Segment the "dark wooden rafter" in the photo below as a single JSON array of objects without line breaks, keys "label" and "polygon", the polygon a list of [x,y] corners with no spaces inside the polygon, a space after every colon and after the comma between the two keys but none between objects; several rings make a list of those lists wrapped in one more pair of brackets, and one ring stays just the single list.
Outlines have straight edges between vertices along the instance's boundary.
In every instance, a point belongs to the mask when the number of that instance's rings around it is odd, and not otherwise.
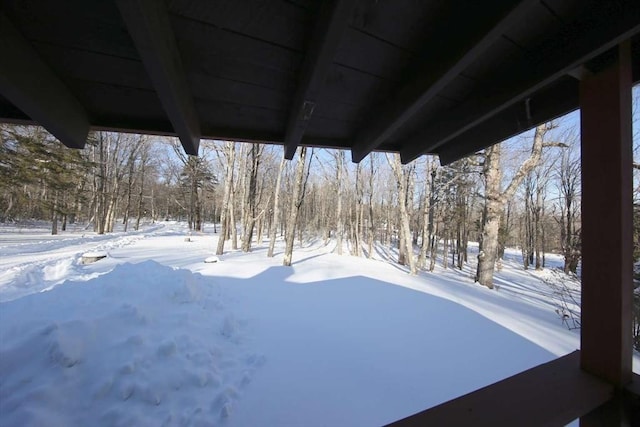
[{"label": "dark wooden rafter", "polygon": [[0,64],[0,93],[36,122],[43,126],[64,144],[71,148],[83,148],[86,142],[90,126],[87,114],[82,106],[76,98],[50,68],[4,14],[0,12],[0,50],[2,57]]},{"label": "dark wooden rafter", "polygon": [[200,124],[182,65],[174,34],[172,30],[167,9],[164,1],[148,0],[118,0],[117,4],[128,31],[132,38],[165,111],[187,154],[197,155],[201,135]]},{"label": "dark wooden rafter", "polygon": [[285,137],[285,157],[291,160],[295,154],[297,147],[300,143],[315,108],[322,85],[335,55],[339,43],[352,15],[357,0],[326,0],[323,4],[306,54],[288,118]]},{"label": "dark wooden rafter", "polygon": [[442,165],[447,165],[460,158],[474,153],[492,144],[496,141],[502,141],[533,128],[538,124],[566,114],[577,109],[579,104],[578,93],[579,82],[573,78],[567,77],[536,93],[534,97],[528,98],[505,109],[468,131],[452,139],[438,151],[439,158]]},{"label": "dark wooden rafter", "polygon": [[[430,124],[406,140],[402,141],[401,155],[403,163],[407,163],[426,153],[435,153],[441,147],[501,111],[519,102],[523,102],[527,97],[565,75],[573,75],[575,70],[584,63],[640,32],[640,2],[628,0],[618,2],[617,13],[601,12],[608,19],[590,20],[593,25],[566,25],[562,34],[553,35],[554,42],[541,44],[538,51],[531,52],[510,70],[506,70],[493,80],[488,82],[467,101],[447,112],[445,117],[436,118]],[[595,8],[609,8],[608,2],[598,2]],[[587,10],[588,15],[597,15],[598,10]],[[576,23],[584,20],[584,16],[577,16]]]},{"label": "dark wooden rafter", "polygon": [[[589,78],[593,73],[583,66],[576,72],[570,74],[538,92],[532,97],[506,108],[475,127],[452,139],[437,151],[441,165],[447,165],[463,157],[474,153],[490,145],[496,141],[502,141],[533,128],[537,125],[569,113],[579,108],[579,79]],[[636,68],[633,74],[633,83],[640,81],[640,69]]]},{"label": "dark wooden rafter", "polygon": [[471,37],[464,41],[462,45],[455,49],[458,53],[451,56],[452,49],[443,49],[440,53],[441,57],[434,58],[425,65],[426,69],[419,73],[416,78],[403,86],[393,100],[372,117],[370,121],[363,126],[355,138],[352,151],[352,161],[359,162],[372,151],[380,146],[391,137],[426,104],[431,100],[475,60],[482,55],[502,36],[505,31],[516,23],[521,21],[528,11],[536,4],[539,0],[523,0],[510,9],[497,21],[488,22]]}]

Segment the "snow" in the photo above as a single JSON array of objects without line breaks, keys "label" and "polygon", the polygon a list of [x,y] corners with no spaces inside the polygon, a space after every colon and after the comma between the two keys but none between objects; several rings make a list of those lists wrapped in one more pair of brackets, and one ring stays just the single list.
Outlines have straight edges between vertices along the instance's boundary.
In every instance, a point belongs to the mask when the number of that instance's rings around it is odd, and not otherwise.
[{"label": "snow", "polygon": [[[30,295],[2,305],[2,317],[9,320],[1,326],[2,346],[0,362],[3,396],[0,403],[5,425],[51,425],[50,414],[56,414],[55,425],[159,425],[163,424],[201,425],[221,419],[232,407],[240,389],[248,383],[261,358],[246,348],[242,323],[226,310],[221,289],[202,276],[164,266],[151,260],[137,264],[119,264],[108,274],[87,282],[68,282],[47,293]],[[31,313],[26,320],[23,313]]]},{"label": "snow", "polygon": [[216,263],[220,261],[219,257],[214,255],[215,256],[210,256],[206,258],[205,258],[204,262],[207,263]]},{"label": "snow", "polygon": [[82,257],[87,258],[103,258],[108,256],[107,252],[103,251],[90,251],[82,254]]},{"label": "snow", "polygon": [[[214,251],[218,240],[211,230],[193,234],[190,242],[184,242],[185,226],[176,222],[148,225],[140,231],[99,236],[79,229],[54,238],[38,227],[17,231],[9,227],[0,228],[0,415],[0,425],[142,425],[196,425],[361,426],[385,424],[489,384],[579,348],[579,331],[568,327],[558,307],[574,308],[574,282],[560,288],[557,273],[524,271],[519,265],[517,252],[509,252],[502,271],[495,276],[500,290],[491,291],[472,283],[472,265],[461,271],[441,268],[412,277],[390,260],[394,252],[380,247],[372,260],[333,254],[333,245],[315,240],[295,249],[293,267],[282,267],[282,242],[278,242],[276,257],[266,258],[266,245],[257,245],[250,254],[226,249],[223,262],[203,263]],[[88,251],[108,251],[109,256],[97,263],[82,265],[79,258]]]}]

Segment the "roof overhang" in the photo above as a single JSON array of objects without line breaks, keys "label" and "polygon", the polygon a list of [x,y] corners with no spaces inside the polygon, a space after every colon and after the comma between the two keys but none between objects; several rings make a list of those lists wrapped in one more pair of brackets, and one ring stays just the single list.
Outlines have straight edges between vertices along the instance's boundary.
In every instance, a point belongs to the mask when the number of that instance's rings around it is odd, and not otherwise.
[{"label": "roof overhang", "polygon": [[439,154],[445,164],[578,108],[579,79],[606,63],[619,42],[631,39],[635,82],[640,78],[640,2],[632,0],[477,1],[380,1],[360,0],[265,2],[260,1],[232,2],[208,0],[138,0],[41,2],[2,0],[0,11],[0,121],[41,124],[68,146],[82,148],[90,128],[178,136],[188,154],[196,154],[200,138],[283,144],[290,159],[299,145],[348,148],[357,163],[373,150],[398,151],[406,163],[425,153]]}]

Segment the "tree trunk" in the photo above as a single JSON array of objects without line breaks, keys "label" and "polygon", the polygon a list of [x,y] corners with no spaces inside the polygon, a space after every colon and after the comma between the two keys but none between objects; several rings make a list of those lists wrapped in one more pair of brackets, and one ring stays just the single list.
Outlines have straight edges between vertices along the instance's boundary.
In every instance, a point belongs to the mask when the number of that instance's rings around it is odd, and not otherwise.
[{"label": "tree trunk", "polygon": [[[150,199],[151,211],[151,217],[152,223],[155,223],[157,219],[157,213],[156,206],[155,193],[154,189],[155,187],[153,184],[151,187],[151,195]],[[142,185],[144,184],[144,176],[143,174],[141,186]],[[137,227],[139,223],[139,221],[137,221],[136,226]],[[142,189],[141,191],[141,196],[142,194]]]},{"label": "tree trunk", "polygon": [[235,190],[233,187],[230,195],[229,206],[229,222],[230,232],[232,244],[232,249],[237,251],[238,247],[238,239],[236,223],[235,206]]},{"label": "tree trunk", "polygon": [[235,142],[226,142],[225,145],[226,158],[225,175],[225,180],[222,205],[221,207],[220,216],[221,228],[218,240],[216,252],[217,255],[222,255],[224,251],[224,246],[225,240],[229,234],[229,230],[230,222],[228,217],[231,217],[230,212],[233,208],[230,204],[231,193],[233,186],[233,172],[235,157]]},{"label": "tree trunk", "polygon": [[373,192],[374,184],[374,168],[373,153],[369,155],[370,168],[369,185],[369,197],[368,201],[369,215],[369,225],[368,248],[368,258],[371,259],[372,258],[373,248],[375,236],[374,213],[373,198],[374,190]]},{"label": "tree trunk", "polygon": [[502,172],[500,163],[501,161],[501,146],[498,144],[491,147],[487,148],[483,169],[483,173],[485,180],[485,204],[481,229],[481,240],[479,248],[476,280],[481,284],[493,290],[493,276],[495,263],[498,257],[498,237],[503,204],[500,198],[501,194],[501,186]]},{"label": "tree trunk", "polygon": [[247,178],[246,180],[247,170],[246,166],[247,162],[247,153],[246,155],[247,146],[245,143],[240,146],[238,175],[239,177],[238,188],[240,193],[239,195],[240,217],[240,227],[242,234],[240,235],[241,245],[244,240],[244,234],[246,233],[247,213],[246,201],[247,189]]},{"label": "tree trunk", "polygon": [[404,254],[409,265],[411,274],[413,275],[417,274],[417,270],[413,251],[409,218],[409,214],[407,206],[408,191],[408,187],[411,177],[406,175],[402,167],[400,156],[399,154],[395,153],[393,162],[390,162],[395,176],[398,189],[398,201],[400,213],[400,230],[402,238],[400,240],[401,246],[404,250]]},{"label": "tree trunk", "polygon": [[581,255],[580,244],[581,246],[580,232],[576,228],[579,215],[580,204],[579,197],[580,168],[579,157],[570,158],[570,152],[564,152],[561,159],[560,170],[561,198],[561,230],[563,254],[565,259],[564,270],[567,273],[576,273]]},{"label": "tree trunk", "polygon": [[246,192],[246,206],[245,211],[246,215],[243,234],[242,247],[243,252],[248,252],[250,251],[256,220],[257,178],[258,170],[260,162],[260,148],[258,144],[252,144],[250,152],[251,159],[249,172],[248,170],[249,178],[247,184],[248,188]]},{"label": "tree trunk", "polygon": [[524,178],[538,165],[541,159],[544,137],[547,131],[551,129],[551,124],[544,124],[536,127],[530,157],[524,161],[513,177],[505,190],[501,193],[501,182],[502,174],[500,162],[501,158],[501,152],[500,143],[487,149],[483,169],[485,180],[485,206],[482,227],[482,234],[479,251],[476,279],[479,283],[493,290],[493,276],[495,263],[498,258],[498,242],[501,214],[507,201],[511,199]]},{"label": "tree trunk", "polygon": [[0,222],[4,222],[9,219],[9,215],[13,207],[14,203],[14,196],[13,192],[9,192],[7,197],[8,201],[6,209],[4,210],[2,218],[0,218]]},{"label": "tree trunk", "polygon": [[430,259],[429,272],[433,272],[435,268],[437,257],[437,252],[438,248],[439,240],[437,236],[439,234],[437,224],[433,235],[430,241]]},{"label": "tree trunk", "polygon": [[269,246],[267,254],[268,257],[274,257],[274,252],[276,237],[279,220],[279,199],[281,183],[283,173],[285,165],[286,160],[283,156],[279,166],[274,197],[273,213],[273,217],[269,233],[269,240],[270,238]]},{"label": "tree trunk", "polygon": [[493,276],[495,263],[498,257],[498,236],[502,206],[500,202],[495,200],[487,200],[485,203],[485,211],[483,215],[483,220],[481,238],[481,242],[478,255],[478,262],[476,280],[481,284],[488,287],[489,289],[493,289]]},{"label": "tree trunk", "polygon": [[[399,228],[399,232],[397,241],[398,255],[397,263],[400,265],[405,266],[407,265],[406,254],[406,248],[407,246],[405,242],[404,224],[400,219]],[[398,211],[398,215],[402,215],[399,213]],[[398,209],[399,211],[399,206]]]},{"label": "tree trunk", "polygon": [[[418,262],[418,267],[424,269],[426,265],[427,252],[429,248],[430,236],[429,237],[431,223],[430,222],[431,213],[430,202],[431,195],[430,186],[430,181],[425,178],[424,190],[424,194],[422,202],[422,209],[423,217],[421,235],[421,244]],[[430,168],[430,163],[426,162],[426,172],[425,176],[430,176],[429,170]]]},{"label": "tree trunk", "polygon": [[443,260],[442,264],[445,271],[448,267],[448,260],[450,241],[448,235],[448,230],[444,230],[443,251]]},{"label": "tree trunk", "polygon": [[128,228],[128,224],[130,211],[131,208],[132,190],[134,178],[134,170],[135,162],[133,158],[129,158],[129,165],[127,185],[126,198],[126,202],[123,217],[124,232],[127,232]]},{"label": "tree trunk", "polygon": [[[428,225],[429,249],[435,244],[437,245],[435,234],[435,227],[434,220],[435,222],[436,198],[436,179],[437,173],[435,163],[432,163],[431,170],[431,176],[429,196],[429,202]],[[432,254],[437,254],[437,251],[431,251]],[[430,271],[433,271],[433,268],[430,268]]]},{"label": "tree trunk", "polygon": [[196,185],[195,192],[195,213],[194,230],[200,232],[202,231],[202,211],[201,198],[199,192],[199,190]]},{"label": "tree trunk", "polygon": [[[145,163],[144,159],[141,163],[140,174],[140,189],[138,195],[138,201],[136,217],[135,230],[138,231],[140,226],[141,219],[143,214],[143,205],[144,207],[143,200],[144,189],[145,177]],[[152,198],[153,201],[153,195]]]},{"label": "tree trunk", "polygon": [[264,221],[262,215],[260,215],[256,221],[256,233],[257,231],[256,241],[258,246],[261,246],[263,242]]},{"label": "tree trunk", "polygon": [[544,204],[542,194],[543,189],[539,182],[536,194],[536,209],[534,215],[534,219],[535,235],[534,239],[535,245],[535,269],[540,271],[543,267],[543,254],[544,250],[543,239],[543,235],[542,218],[544,214]]},{"label": "tree trunk", "polygon": [[360,244],[360,234],[361,208],[362,205],[361,200],[362,196],[361,191],[362,186],[360,182],[360,164],[356,165],[355,187],[355,194],[356,198],[354,215],[349,216],[354,222],[352,223],[353,243],[353,248],[352,255],[359,257],[361,255]]},{"label": "tree trunk", "polygon": [[335,157],[336,165],[336,184],[337,188],[336,201],[336,250],[338,255],[343,255],[344,222],[342,216],[342,200],[343,196],[342,192],[343,186],[344,151],[338,150]]},{"label": "tree trunk", "polygon": [[285,234],[285,250],[283,262],[283,266],[291,266],[292,260],[292,256],[296,227],[299,210],[304,196],[303,191],[303,181],[306,158],[306,147],[302,147],[300,151],[300,156],[295,175],[293,194],[289,215],[287,221],[288,226],[286,227]]},{"label": "tree trunk", "polygon": [[51,234],[53,235],[57,235],[58,233],[58,211],[57,213],[58,205],[58,197],[57,190],[55,193],[54,200],[52,208],[52,227]]},{"label": "tree trunk", "polygon": [[105,192],[106,168],[104,154],[104,138],[103,131],[99,133],[98,155],[99,173],[97,177],[98,183],[97,182],[96,203],[95,221],[97,234],[105,234],[106,210],[106,196]]}]

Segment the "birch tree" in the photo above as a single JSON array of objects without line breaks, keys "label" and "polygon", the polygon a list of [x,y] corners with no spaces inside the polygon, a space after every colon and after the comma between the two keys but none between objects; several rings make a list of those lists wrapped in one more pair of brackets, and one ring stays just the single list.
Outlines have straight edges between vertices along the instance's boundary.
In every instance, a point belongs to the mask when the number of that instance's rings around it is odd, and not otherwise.
[{"label": "birch tree", "polygon": [[257,206],[259,202],[258,197],[258,172],[264,147],[262,144],[252,144],[249,151],[250,155],[247,164],[249,165],[246,172],[246,178],[245,183],[246,187],[245,194],[245,214],[243,228],[242,249],[244,253],[250,251],[253,234],[257,218]]},{"label": "birch tree", "polygon": [[[136,211],[136,220],[134,228],[138,232],[140,225],[144,212],[144,195],[146,187],[145,184],[147,177],[149,168],[151,167],[152,159],[152,151],[149,142],[146,138],[140,150],[140,156],[138,166],[138,183],[139,187],[138,194],[138,201]],[[154,203],[153,195],[151,201],[152,207]],[[152,212],[152,220],[154,216]]]},{"label": "birch tree", "polygon": [[285,229],[285,250],[283,262],[283,266],[291,266],[294,241],[295,237],[298,214],[304,198],[304,176],[307,148],[303,146],[300,150],[300,154],[296,168],[295,176],[293,186],[293,192],[291,200],[289,214],[287,220],[287,225]]},{"label": "birch tree", "polygon": [[343,251],[344,225],[344,221],[342,211],[343,194],[344,180],[345,154],[343,150],[337,150],[334,155],[335,166],[336,170],[336,176],[335,180],[336,192],[335,196],[336,210],[335,218],[336,224],[336,251],[338,255],[342,255]]},{"label": "birch tree", "polygon": [[282,177],[284,169],[286,162],[286,160],[283,155],[279,166],[276,180],[276,184],[274,192],[274,197],[272,219],[269,232],[269,245],[267,255],[269,257],[274,257],[274,252],[275,244],[280,212],[279,213],[280,194],[282,181]]},{"label": "birch tree", "polygon": [[392,160],[388,158],[390,164],[395,176],[398,192],[398,202],[400,214],[400,251],[404,253],[404,256],[408,263],[410,268],[410,273],[413,275],[417,274],[417,270],[413,251],[410,226],[408,207],[408,187],[410,180],[409,175],[412,171],[405,170],[402,165],[400,155],[395,153]]},{"label": "birch tree", "polygon": [[216,252],[217,255],[222,255],[224,251],[224,244],[226,239],[229,234],[229,228],[234,225],[230,224],[230,217],[229,213],[233,208],[230,204],[230,199],[233,186],[233,181],[235,157],[235,142],[224,142],[224,160],[225,170],[224,187],[222,205],[220,211],[220,219],[221,225]]},{"label": "birch tree", "polygon": [[536,127],[530,155],[521,165],[504,190],[502,188],[501,145],[497,144],[485,149],[483,168],[483,174],[485,185],[485,198],[481,229],[481,239],[479,248],[476,281],[492,290],[495,265],[498,258],[498,239],[501,216],[507,201],[511,199],[524,179],[540,161],[544,144],[544,138],[548,131],[552,129],[552,125],[548,123]]}]

